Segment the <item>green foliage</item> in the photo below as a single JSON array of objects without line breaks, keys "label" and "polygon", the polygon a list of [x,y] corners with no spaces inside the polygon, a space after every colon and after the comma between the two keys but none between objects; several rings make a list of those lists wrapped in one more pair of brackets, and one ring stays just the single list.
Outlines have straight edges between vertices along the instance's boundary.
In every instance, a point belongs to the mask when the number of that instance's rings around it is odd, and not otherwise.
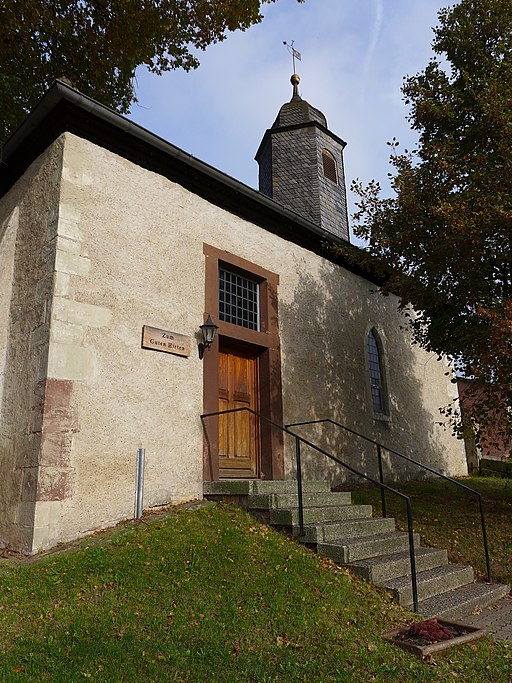
[{"label": "green foliage", "polygon": [[5,140],[56,78],[64,77],[71,81],[80,91],[121,112],[126,112],[132,102],[136,101],[134,86],[135,68],[145,64],[151,71],[158,74],[177,68],[188,70],[198,66],[197,50],[204,50],[209,44],[224,40],[227,31],[245,30],[262,19],[261,6],[276,0],[186,0],[2,0],[0,4],[0,62],[2,70],[0,77],[0,143]]},{"label": "green foliage", "polygon": [[[444,59],[433,58],[423,72],[406,79],[402,90],[411,109],[409,118],[412,128],[420,134],[417,151],[398,153],[398,142],[393,139],[391,161],[395,172],[390,174],[395,197],[382,199],[378,183],[372,182],[364,188],[358,181],[353,186],[359,197],[356,234],[369,240],[369,251],[393,271],[385,290],[397,292],[405,311],[410,303],[419,315],[410,316],[415,338],[424,348],[455,360],[460,373],[475,380],[473,405],[466,413],[466,419],[483,427],[498,421],[503,435],[512,435],[512,276],[511,253],[512,231],[512,9],[512,0],[462,0],[457,6],[441,11],[432,49]],[[459,416],[454,415],[461,431]]]},{"label": "green foliage", "polygon": [[64,552],[0,577],[0,681],[72,682],[85,680],[118,682],[163,681],[240,683],[378,681],[399,683],[459,680],[508,682],[512,653],[508,647],[487,640],[429,665],[382,641],[380,633],[411,622],[414,617],[392,603],[387,595],[257,522],[241,511],[221,506],[211,506],[135,526],[113,537],[111,531],[85,540],[85,548],[72,554]]}]

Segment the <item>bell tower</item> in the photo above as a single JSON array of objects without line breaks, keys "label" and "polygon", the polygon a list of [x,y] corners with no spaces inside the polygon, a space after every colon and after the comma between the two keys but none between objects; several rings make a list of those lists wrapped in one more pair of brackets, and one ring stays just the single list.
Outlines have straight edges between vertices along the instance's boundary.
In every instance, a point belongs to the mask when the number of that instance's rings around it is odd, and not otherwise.
[{"label": "bell tower", "polygon": [[259,191],[341,239],[349,240],[343,152],[346,143],[328,129],[325,115],[300,97],[298,87],[301,78],[295,73],[290,79],[293,87],[292,99],[282,106],[271,128],[266,131],[255,157],[259,165]]}]

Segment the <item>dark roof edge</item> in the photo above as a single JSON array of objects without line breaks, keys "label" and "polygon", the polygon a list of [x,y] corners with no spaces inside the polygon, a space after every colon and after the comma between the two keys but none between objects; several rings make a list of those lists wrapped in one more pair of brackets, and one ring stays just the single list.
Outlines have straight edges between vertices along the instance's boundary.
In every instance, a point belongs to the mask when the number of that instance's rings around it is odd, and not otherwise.
[{"label": "dark roof edge", "polygon": [[170,154],[175,158],[182,160],[199,170],[224,181],[230,181],[255,192],[255,190],[204,162],[141,126],[131,121],[121,114],[110,108],[75,90],[57,79],[25,120],[3,146],[2,155],[4,163],[8,163],[10,157],[14,155],[17,149],[30,134],[37,127],[59,102],[65,100],[98,117],[127,133],[131,134],[147,143]]},{"label": "dark roof edge", "polygon": [[38,102],[25,119],[1,147],[2,153],[2,159],[4,163],[8,163],[10,157],[14,156],[17,150],[21,145],[42,122],[49,112],[63,99],[80,106],[87,111],[90,105],[90,111],[94,111],[94,105],[117,115],[114,111],[98,103],[94,100],[78,92],[61,81],[56,80]]},{"label": "dark roof edge", "polygon": [[327,128],[316,121],[308,121],[308,122],[273,128],[273,127],[266,130],[254,158],[257,161],[261,153],[263,147],[269,136],[275,133],[278,133],[310,127],[316,127],[331,138],[341,146],[343,150],[348,143],[333,133]]},{"label": "dark roof edge", "polygon": [[[331,244],[356,252],[365,251],[347,241],[336,237],[332,234],[268,197],[210,165],[200,160],[139,125],[130,121],[121,114],[85,95],[57,79],[25,120],[5,143],[1,151],[3,171],[8,173],[9,161],[15,157],[18,150],[61,102],[65,101],[115,127],[124,133],[134,137],[197,171],[249,201],[253,205],[261,205],[261,213],[267,215],[272,214],[275,219],[284,218],[286,223],[293,223],[302,235],[307,234],[315,237],[315,248],[308,239],[306,248],[322,256],[379,285],[384,283],[384,277],[356,265],[351,259],[328,250],[324,245]],[[316,122],[311,122],[331,135],[329,131]],[[301,128],[303,125],[291,126],[286,129]],[[294,241],[292,234],[288,234],[288,241]],[[301,245],[301,240],[297,239],[297,244]]]},{"label": "dark roof edge", "polygon": [[129,120],[114,110],[75,90],[66,84],[57,80],[41,99],[34,109],[3,146],[2,157],[4,164],[8,164],[11,157],[15,154],[17,149],[41,123],[47,115],[60,101],[64,99],[101,118],[109,123],[180,160],[241,193],[264,204],[269,208],[279,211],[295,222],[299,223],[316,233],[325,240],[331,240],[335,239],[333,235],[299,215],[247,185],[197,158],[141,126]]}]

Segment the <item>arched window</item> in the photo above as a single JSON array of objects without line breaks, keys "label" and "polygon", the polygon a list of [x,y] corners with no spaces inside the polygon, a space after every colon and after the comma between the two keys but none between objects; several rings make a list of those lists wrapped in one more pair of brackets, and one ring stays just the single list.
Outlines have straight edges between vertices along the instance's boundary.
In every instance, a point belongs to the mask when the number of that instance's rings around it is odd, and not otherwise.
[{"label": "arched window", "polygon": [[338,182],[336,161],[332,153],[326,149],[322,149],[322,156],[323,168],[324,176],[336,184]]},{"label": "arched window", "polygon": [[369,372],[370,385],[373,409],[375,413],[386,414],[387,411],[382,358],[381,345],[378,335],[375,329],[371,329],[368,334],[367,341],[368,364]]}]

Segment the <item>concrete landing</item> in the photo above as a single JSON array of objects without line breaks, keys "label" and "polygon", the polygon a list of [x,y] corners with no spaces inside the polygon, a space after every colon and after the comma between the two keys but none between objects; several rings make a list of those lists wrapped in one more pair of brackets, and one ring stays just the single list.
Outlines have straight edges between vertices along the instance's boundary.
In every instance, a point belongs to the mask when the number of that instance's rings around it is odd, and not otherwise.
[{"label": "concrete landing", "polygon": [[477,626],[486,630],[489,635],[496,639],[509,641],[512,642],[512,596],[508,595],[500,600],[496,603],[481,610],[477,613],[467,618],[460,620],[469,625]]}]

